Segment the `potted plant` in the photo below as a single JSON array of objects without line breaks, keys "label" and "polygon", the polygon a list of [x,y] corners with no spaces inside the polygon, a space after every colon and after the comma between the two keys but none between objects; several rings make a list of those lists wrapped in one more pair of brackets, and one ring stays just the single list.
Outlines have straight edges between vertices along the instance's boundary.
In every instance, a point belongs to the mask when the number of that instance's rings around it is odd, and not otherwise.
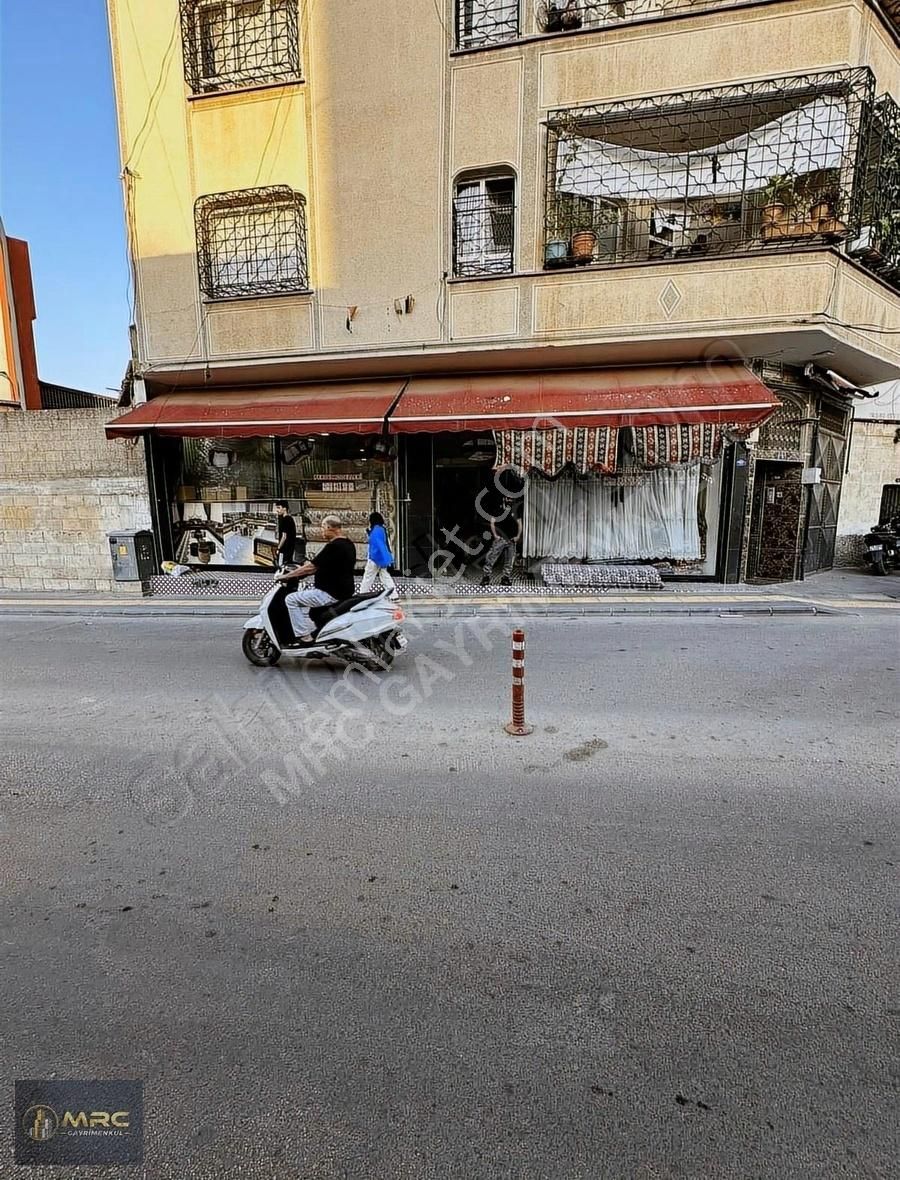
[{"label": "potted plant", "polygon": [[570,31],[581,28],[583,21],[580,0],[550,0],[546,22],[546,28],[548,32]]},{"label": "potted plant", "polygon": [[762,240],[766,242],[790,236],[789,227],[789,216],[796,206],[796,175],[791,172],[772,177],[761,193],[762,226],[761,231]]},{"label": "potted plant", "polygon": [[569,243],[564,239],[558,237],[548,238],[545,244],[544,257],[544,269],[560,268],[567,265],[569,260]]},{"label": "potted plant", "polygon": [[571,255],[577,265],[586,265],[592,261],[597,244],[597,233],[591,228],[580,228],[574,232],[571,241]]}]

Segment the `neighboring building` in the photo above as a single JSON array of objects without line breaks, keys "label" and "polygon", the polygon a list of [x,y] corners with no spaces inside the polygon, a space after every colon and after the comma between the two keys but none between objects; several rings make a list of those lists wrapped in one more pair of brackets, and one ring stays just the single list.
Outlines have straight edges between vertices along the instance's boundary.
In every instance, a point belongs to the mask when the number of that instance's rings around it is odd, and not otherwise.
[{"label": "neighboring building", "polygon": [[158,0],[152,6],[109,0],[127,221],[136,277],[135,407],[107,431],[117,437],[147,436],[160,557],[233,566],[271,563],[271,499],[285,494],[306,517],[313,552],[322,513],[343,509],[361,543],[366,512],[377,506],[390,520],[404,569],[445,568],[437,550],[477,555],[485,525],[473,506],[499,464],[524,469],[525,556],[662,563],[673,573],[730,581],[797,577],[832,565],[853,389],[900,376],[900,11],[885,0],[591,0],[541,5],[509,0],[412,0],[404,5],[301,0]]},{"label": "neighboring building", "polygon": [[0,221],[0,412],[16,409],[41,409],[41,398],[33,333],[33,322],[36,316],[29,255],[27,243],[7,236]]},{"label": "neighboring building", "polygon": [[858,564],[862,559],[864,535],[876,524],[886,522],[900,515],[900,380],[881,387],[877,399],[857,404],[844,482],[838,530],[837,559],[840,564]]},{"label": "neighboring building", "polygon": [[76,591],[119,590],[140,592],[141,583],[115,583],[108,534],[113,530],[147,528],[151,523],[143,452],[106,441],[102,430],[115,411],[115,400],[39,380],[33,333],[36,313],[27,243],[6,237],[0,226],[0,313],[3,317],[0,350],[0,591]]}]

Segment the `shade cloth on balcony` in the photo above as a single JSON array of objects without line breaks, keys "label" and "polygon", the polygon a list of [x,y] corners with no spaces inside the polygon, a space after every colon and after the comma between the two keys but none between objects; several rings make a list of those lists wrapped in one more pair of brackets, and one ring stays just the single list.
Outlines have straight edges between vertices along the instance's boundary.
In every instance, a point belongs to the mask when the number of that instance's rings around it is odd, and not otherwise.
[{"label": "shade cloth on balcony", "polygon": [[745,192],[762,189],[771,178],[787,174],[801,175],[841,167],[848,146],[850,131],[847,99],[824,95],[744,135],[696,152],[669,153],[630,148],[584,136],[562,136],[557,147],[556,192],[598,198],[667,201],[673,199],[740,196]]}]

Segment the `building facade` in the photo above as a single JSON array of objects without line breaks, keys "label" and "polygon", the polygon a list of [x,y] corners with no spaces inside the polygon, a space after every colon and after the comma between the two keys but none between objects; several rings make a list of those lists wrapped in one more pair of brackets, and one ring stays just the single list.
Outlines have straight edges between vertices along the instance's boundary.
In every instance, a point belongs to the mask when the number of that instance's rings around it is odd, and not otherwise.
[{"label": "building facade", "polygon": [[134,408],[107,429],[112,436],[146,438],[160,556],[195,564],[266,565],[272,560],[271,499],[285,495],[304,519],[311,549],[324,512],[342,510],[361,546],[369,510],[388,517],[402,568],[419,574],[477,565],[497,470],[508,468],[524,514],[524,559],[536,571],[544,558],[597,562],[654,562],[672,575],[781,580],[831,566],[854,390],[900,373],[900,12],[885,0],[578,0],[534,5],[512,0],[408,0],[400,5],[299,0],[109,0],[128,232],[135,277]]},{"label": "building facade", "polygon": [[862,562],[864,536],[877,524],[886,523],[900,516],[900,381],[880,387],[877,398],[856,406],[841,503],[836,558],[837,564],[856,565]]}]

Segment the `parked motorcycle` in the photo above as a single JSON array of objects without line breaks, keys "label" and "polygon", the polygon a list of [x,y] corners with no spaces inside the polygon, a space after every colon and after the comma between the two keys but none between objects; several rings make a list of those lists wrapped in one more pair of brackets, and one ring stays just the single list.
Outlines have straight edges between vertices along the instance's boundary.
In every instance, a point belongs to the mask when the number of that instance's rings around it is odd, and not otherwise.
[{"label": "parked motorcycle", "polygon": [[900,518],[895,518],[890,522],[876,526],[864,537],[865,551],[865,560],[874,575],[884,575],[888,570],[900,567]]},{"label": "parked motorcycle", "polygon": [[242,649],[249,662],[260,667],[275,666],[283,655],[305,659],[321,660],[331,658],[376,671],[389,669],[398,653],[406,648],[408,642],[400,627],[405,614],[386,591],[358,594],[339,603],[311,609],[310,616],[315,628],[312,642],[303,642],[294,634],[286,599],[297,583],[276,582],[263,598],[258,613],[244,624]]}]

